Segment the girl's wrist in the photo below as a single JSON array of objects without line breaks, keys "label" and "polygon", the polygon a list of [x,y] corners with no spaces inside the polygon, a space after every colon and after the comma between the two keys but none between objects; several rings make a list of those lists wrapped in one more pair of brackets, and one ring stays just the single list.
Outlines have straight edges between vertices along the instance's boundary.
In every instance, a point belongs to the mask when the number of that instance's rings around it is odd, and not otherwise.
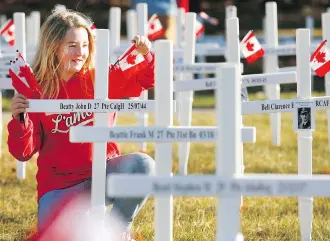
[{"label": "girl's wrist", "polygon": [[150,52],[150,50],[149,50],[144,54],[142,55],[145,56],[149,54]]},{"label": "girl's wrist", "polygon": [[144,57],[144,59],[148,62],[146,63],[151,63],[153,59],[153,57],[150,51],[148,51],[148,53],[142,56]]}]

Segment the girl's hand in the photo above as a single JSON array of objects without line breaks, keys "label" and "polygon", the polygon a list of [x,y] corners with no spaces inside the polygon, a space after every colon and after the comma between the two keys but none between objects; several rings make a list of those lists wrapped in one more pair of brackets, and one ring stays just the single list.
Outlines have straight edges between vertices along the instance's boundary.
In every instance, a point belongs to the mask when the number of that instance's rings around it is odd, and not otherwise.
[{"label": "girl's hand", "polygon": [[151,48],[151,43],[147,37],[143,36],[140,36],[138,35],[134,37],[132,41],[135,45],[138,51],[143,55],[145,55],[149,53]]},{"label": "girl's hand", "polygon": [[29,103],[26,97],[23,95],[19,93],[16,93],[12,100],[11,107],[12,115],[14,119],[19,120],[19,115],[20,113],[24,113],[26,112],[26,108],[29,108]]}]

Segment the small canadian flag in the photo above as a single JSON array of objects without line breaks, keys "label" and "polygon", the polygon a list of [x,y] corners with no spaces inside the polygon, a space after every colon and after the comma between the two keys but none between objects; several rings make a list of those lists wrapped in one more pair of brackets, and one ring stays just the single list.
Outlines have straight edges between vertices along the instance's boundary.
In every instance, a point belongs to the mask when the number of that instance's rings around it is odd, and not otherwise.
[{"label": "small canadian flag", "polygon": [[19,93],[23,94],[25,97],[30,98],[40,98],[41,94],[41,89],[31,69],[25,61],[21,53],[17,50],[17,55],[15,59],[11,61],[10,60],[10,65],[9,74],[12,80],[12,84],[16,91]]},{"label": "small canadian flag", "polygon": [[203,24],[198,20],[196,20],[196,26],[195,28],[196,38],[198,38],[204,33],[205,29]]},{"label": "small canadian flag", "polygon": [[135,45],[132,45],[118,60],[120,68],[127,77],[130,78],[135,75],[147,66],[147,63],[143,55],[137,50]]},{"label": "small canadian flag", "polygon": [[0,34],[4,39],[10,46],[14,46],[15,42],[14,35],[15,28],[14,21],[11,19],[10,19],[5,22],[5,23],[0,29]]},{"label": "small canadian flag", "polygon": [[322,77],[326,75],[330,70],[330,52],[328,48],[326,46],[327,40],[324,40],[318,47],[311,56],[310,61],[311,67],[319,77]]},{"label": "small canadian flag", "polygon": [[154,40],[159,38],[163,36],[164,34],[164,30],[160,21],[157,15],[155,14],[153,14],[149,20],[148,23],[149,28],[148,31],[148,36],[149,40]]},{"label": "small canadian flag", "polygon": [[256,61],[263,56],[265,52],[264,51],[254,34],[253,31],[249,31],[243,39],[240,44],[240,47],[242,52],[248,63],[252,63]]}]

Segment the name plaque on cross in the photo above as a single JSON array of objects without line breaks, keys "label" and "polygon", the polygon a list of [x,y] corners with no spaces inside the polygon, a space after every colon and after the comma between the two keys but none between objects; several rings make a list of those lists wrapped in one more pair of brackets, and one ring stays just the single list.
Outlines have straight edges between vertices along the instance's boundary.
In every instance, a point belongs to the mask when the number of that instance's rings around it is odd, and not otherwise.
[{"label": "name plaque on cross", "polygon": [[[296,72],[285,72],[283,73],[262,74],[242,75],[241,80],[241,86],[246,87],[261,86],[275,84],[281,84],[296,83]],[[205,90],[209,90],[216,89],[217,83],[215,78],[201,78],[203,79],[190,80],[178,81],[174,82],[174,91],[188,91]]]},{"label": "name plaque on cross", "polygon": [[259,86],[275,84],[280,84],[295,83],[296,81],[296,72],[282,72],[284,73],[255,74],[247,75],[243,75],[241,79],[241,83],[242,87],[246,87]]},{"label": "name plaque on cross", "polygon": [[56,113],[79,112],[93,112],[97,113],[118,112],[153,112],[155,105],[155,100],[148,100],[144,101],[138,100],[95,100],[90,100],[29,100],[30,104],[30,108],[27,109],[28,112],[49,112]]},{"label": "name plaque on cross", "polygon": [[[164,177],[136,175],[121,174],[108,176],[108,195],[112,195],[132,197],[147,194],[159,196],[166,196],[170,195],[179,196],[215,196],[219,195],[228,197],[233,196],[276,196],[280,197],[295,196],[325,196],[330,195],[330,189],[326,188],[330,179],[325,175],[315,178],[304,176],[294,177],[291,175],[282,174],[277,176],[273,175],[251,174],[246,177],[229,178],[219,177],[212,175],[203,175],[181,176]],[[135,183],[134,188],[123,188],[127,186],[126,182]]]},{"label": "name plaque on cross", "polygon": [[[213,64],[215,63],[196,63],[192,64],[175,64],[174,67],[174,72],[181,72],[198,73],[202,73],[206,74],[207,73],[211,74],[216,72],[216,66],[220,64],[219,63]],[[241,62],[240,67],[242,72],[244,68],[244,66]],[[221,66],[223,64],[224,66],[228,63],[220,63]]]},{"label": "name plaque on cross", "polygon": [[[302,101],[298,99],[281,99],[280,100],[276,100],[254,101],[250,101],[242,102],[242,113],[243,115],[248,114],[261,114],[265,113],[286,112],[292,112],[295,107],[295,103]],[[313,97],[309,99],[313,104],[314,109],[317,110],[322,110],[329,109],[330,97],[330,96],[325,96],[327,97]]]},{"label": "name plaque on cross", "polygon": [[[111,141],[120,142],[183,142],[213,142],[217,140],[218,132],[217,127],[178,127],[128,127],[105,127],[75,126],[70,128],[70,142],[107,142]],[[242,127],[241,132],[242,142],[255,142],[256,136],[256,132],[254,127]]]}]

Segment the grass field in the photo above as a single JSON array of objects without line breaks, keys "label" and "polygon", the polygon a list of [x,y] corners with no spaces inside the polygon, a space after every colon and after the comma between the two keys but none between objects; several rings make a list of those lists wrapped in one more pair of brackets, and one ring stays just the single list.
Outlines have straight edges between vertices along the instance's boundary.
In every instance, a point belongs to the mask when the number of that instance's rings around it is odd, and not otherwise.
[{"label": "grass field", "polygon": [[[36,223],[36,199],[35,179],[36,169],[35,158],[27,163],[27,179],[22,181],[17,180],[15,162],[8,152],[6,145],[3,145],[0,166],[1,201],[0,212],[0,241],[22,240]],[[247,173],[297,173],[297,137],[292,128],[292,118],[290,113],[284,113],[282,117],[282,141],[279,147],[273,146],[271,142],[271,132],[269,128],[269,115],[254,115],[244,116],[244,124],[248,126],[255,126],[257,130],[257,142],[252,144],[244,144],[244,159]],[[299,224],[297,208],[297,198],[244,198],[244,207],[242,211],[242,228],[245,240],[262,241],[292,241],[299,240]],[[175,197],[174,202],[174,241],[189,241],[193,240],[210,241],[215,239],[215,198],[183,198]],[[316,114],[316,129],[313,135],[313,173],[329,173],[330,165],[330,158],[328,147],[326,112],[319,110]],[[189,166],[189,173],[214,173],[215,169],[214,157],[214,143],[201,144],[193,143],[191,151]],[[330,240],[330,199],[322,198],[314,198],[314,209],[313,240]],[[154,224],[153,220],[154,212],[153,199],[150,199],[138,215],[134,224],[134,233],[137,240],[153,240],[154,230]],[[193,116],[193,125],[215,125],[215,113],[211,111],[194,111]],[[136,124],[133,115],[119,114],[118,125]],[[199,107],[212,106],[215,101],[211,98],[204,98],[198,97],[194,105]],[[121,144],[122,153],[128,153],[137,150],[137,145],[133,143]],[[174,143],[173,164],[173,173],[177,172],[178,165],[177,160],[177,145]],[[148,153],[154,157],[154,144],[148,144]],[[263,99],[263,94],[251,95],[251,99]],[[4,126],[3,142],[7,140],[6,126]],[[293,97],[289,94],[284,94],[282,98]],[[153,116],[150,116],[150,123],[153,124]]]}]

